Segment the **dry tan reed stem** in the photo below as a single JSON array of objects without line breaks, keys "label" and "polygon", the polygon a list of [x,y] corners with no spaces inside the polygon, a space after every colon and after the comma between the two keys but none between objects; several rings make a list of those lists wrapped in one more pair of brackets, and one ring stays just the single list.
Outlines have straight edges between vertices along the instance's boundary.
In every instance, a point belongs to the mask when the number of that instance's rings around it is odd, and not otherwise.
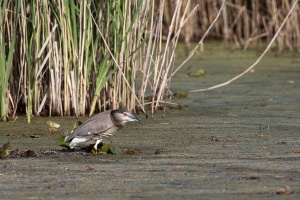
[{"label": "dry tan reed stem", "polygon": [[94,18],[90,9],[88,5],[87,7],[89,11],[93,21],[106,47],[111,56],[111,57],[115,63],[119,70],[123,78],[123,79],[126,83],[128,87],[134,96],[139,105],[142,110],[145,115],[146,113],[146,112],[144,108],[140,102],[138,98],[135,93],[135,92],[130,85],[127,79],[126,78],[126,77],[118,63],[116,59],[113,55],[102,33]]},{"label": "dry tan reed stem", "polygon": [[[197,6],[191,11],[187,17],[185,17],[187,14],[191,1],[187,1],[189,2],[185,5],[184,13],[180,16],[181,4],[179,4],[179,9],[174,11],[173,17],[177,19],[174,22],[176,33],[172,40],[173,40],[173,45],[171,54],[168,60],[167,60],[166,67],[164,75],[161,78],[162,80],[160,84],[160,89],[157,96],[157,100],[161,99],[165,89],[167,89],[170,91],[167,86],[170,85],[171,80],[169,77],[169,72],[171,68],[171,67],[174,63],[175,56],[175,52],[179,37],[179,35],[182,29],[188,20],[194,13],[198,8],[198,6]],[[155,110],[158,106],[160,102],[156,100]],[[166,45],[165,49],[169,49],[168,46],[169,45]],[[164,52],[169,54],[169,50]],[[168,39],[170,39],[169,36]],[[167,43],[168,44],[168,40]]]},{"label": "dry tan reed stem", "polygon": [[201,39],[195,47],[189,54],[187,58],[181,63],[171,75],[169,78],[169,79],[174,76],[181,67],[183,67],[186,62],[192,57],[199,47],[199,46],[203,44],[203,41],[204,39],[208,34],[210,30],[213,26],[219,17],[223,8],[224,8],[225,2],[227,0],[223,0],[222,4],[218,12],[218,13],[209,27],[204,34]]},{"label": "dry tan reed stem", "polygon": [[[156,99],[160,99],[162,94],[165,87],[166,82],[168,74],[169,68],[169,67],[164,68],[165,63],[167,56],[168,51],[169,53],[169,44],[171,40],[172,33],[175,31],[173,30],[176,23],[177,23],[176,18],[180,13],[181,5],[181,1],[179,1],[174,12],[174,14],[171,23],[169,27],[169,31],[165,47],[165,50],[163,55],[162,60],[160,64],[160,68],[159,72],[157,76],[157,81],[155,82],[154,91],[156,94],[157,90],[159,90],[157,94],[154,96],[157,96]],[[162,74],[164,71],[164,75],[162,81],[159,81],[160,78],[161,80]],[[155,108],[156,111],[158,104],[158,102],[157,101],[154,108]],[[154,98],[152,98],[152,101],[154,101]],[[152,109],[152,115],[154,111]]]},{"label": "dry tan reed stem", "polygon": [[43,99],[38,109],[37,113],[38,117],[43,108],[45,104],[48,97],[48,90],[45,94]]},{"label": "dry tan reed stem", "polygon": [[[70,91],[72,102],[72,106],[75,112],[76,117],[78,117],[78,107],[76,99],[76,91],[75,87],[76,89],[75,77],[74,70],[70,71],[70,76],[68,77],[68,83]],[[72,76],[71,77],[71,81],[70,78],[69,77]]]},{"label": "dry tan reed stem", "polygon": [[37,56],[37,59],[40,58],[45,49],[49,42],[51,38],[52,38],[55,31],[57,27],[57,23],[56,25],[55,23],[50,33],[44,43]]},{"label": "dry tan reed stem", "polygon": [[[148,67],[150,62],[150,54],[153,42],[152,37],[153,39],[153,30],[152,32],[154,25],[153,26],[154,16],[154,1],[152,1],[152,8],[150,22],[150,34],[146,52],[144,58],[145,56],[145,60],[141,66],[143,67],[139,70],[142,74],[141,87],[140,86],[139,100],[140,100],[142,105],[144,105],[145,93],[147,88],[148,82],[151,84],[149,80],[150,67]],[[142,54],[140,59],[142,64],[142,58],[143,60]],[[149,9],[149,5],[148,3],[147,10]]]}]

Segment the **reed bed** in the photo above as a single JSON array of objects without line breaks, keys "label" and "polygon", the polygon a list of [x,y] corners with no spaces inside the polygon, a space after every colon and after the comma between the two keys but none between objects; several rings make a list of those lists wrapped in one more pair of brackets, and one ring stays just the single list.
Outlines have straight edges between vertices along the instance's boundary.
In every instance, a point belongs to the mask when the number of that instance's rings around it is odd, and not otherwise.
[{"label": "reed bed", "polygon": [[[262,42],[270,41],[277,31],[280,25],[291,8],[294,2],[298,1],[297,11],[293,12],[289,20],[279,36],[276,40],[273,50],[277,50],[279,53],[286,49],[300,52],[300,27],[297,25],[300,23],[299,0],[268,0],[264,1],[256,0],[226,0],[226,4],[225,9],[222,10],[222,17],[219,18],[209,33],[208,38],[218,38],[224,40],[225,44],[230,47],[246,50],[252,46],[262,45]],[[223,0],[193,0],[190,5],[192,7],[199,6],[198,12],[195,16],[184,28],[181,34],[181,38],[187,42],[199,40],[206,31],[216,16]],[[171,24],[171,17],[174,12],[176,4],[169,0],[165,9],[164,24],[168,26]],[[165,28],[165,35],[168,30]]]},{"label": "reed bed", "polygon": [[[194,40],[199,40],[206,31],[210,29],[208,37],[225,40],[225,44],[234,43],[236,48],[246,50],[252,45],[258,45],[264,40],[270,40],[291,8],[293,1],[288,0],[276,1],[270,0],[264,1],[228,0],[222,10],[222,15],[210,26],[215,19],[216,15],[220,15],[220,8],[224,1],[196,0],[157,1],[153,0],[112,1],[108,0],[98,1],[76,1],[66,0],[48,1],[44,0],[20,1],[2,0],[1,4],[0,17],[0,44],[1,48],[0,59],[0,101],[1,119],[7,120],[9,115],[14,119],[17,113],[27,113],[29,123],[32,116],[45,116],[92,115],[96,112],[122,107],[132,110],[145,112],[145,106],[150,104],[151,116],[173,95],[170,89],[172,77],[179,68],[173,65],[176,58],[175,50],[179,41],[184,39],[189,53],[189,43]],[[300,51],[300,27],[294,24],[299,24],[300,12],[293,12],[273,47],[279,52],[285,49]]]}]

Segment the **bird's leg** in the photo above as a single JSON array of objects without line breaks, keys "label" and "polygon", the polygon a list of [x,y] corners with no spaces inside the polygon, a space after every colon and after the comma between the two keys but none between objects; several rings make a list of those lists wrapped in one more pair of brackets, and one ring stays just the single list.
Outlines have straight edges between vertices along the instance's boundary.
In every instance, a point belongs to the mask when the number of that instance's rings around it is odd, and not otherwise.
[{"label": "bird's leg", "polygon": [[96,142],[94,146],[95,150],[97,150],[98,143],[99,144],[102,140],[103,139],[100,139],[96,140]]}]

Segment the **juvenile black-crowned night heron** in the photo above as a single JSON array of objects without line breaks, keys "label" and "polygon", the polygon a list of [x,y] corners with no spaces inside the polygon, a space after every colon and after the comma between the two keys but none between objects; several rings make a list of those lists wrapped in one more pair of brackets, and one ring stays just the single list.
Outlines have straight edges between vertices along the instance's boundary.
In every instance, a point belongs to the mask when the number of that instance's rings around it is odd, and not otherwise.
[{"label": "juvenile black-crowned night heron", "polygon": [[118,130],[125,126],[126,123],[132,121],[137,121],[142,122],[142,120],[133,115],[125,109],[118,109],[116,110],[109,110],[95,115],[88,119],[76,129],[69,135],[65,138],[65,142],[70,142],[70,147],[72,148],[86,146],[93,144],[95,149],[97,149],[97,145],[102,141],[103,137],[107,137],[111,136]]}]

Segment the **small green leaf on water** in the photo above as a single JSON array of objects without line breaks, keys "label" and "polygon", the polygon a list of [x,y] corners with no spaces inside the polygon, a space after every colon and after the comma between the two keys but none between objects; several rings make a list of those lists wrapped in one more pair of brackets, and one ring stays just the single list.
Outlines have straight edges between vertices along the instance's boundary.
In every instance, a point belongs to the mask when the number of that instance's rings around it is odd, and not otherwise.
[{"label": "small green leaf on water", "polygon": [[65,142],[64,139],[65,141],[65,136],[62,136],[58,138],[56,142],[57,146],[65,147],[66,148],[70,148],[69,143]]},{"label": "small green leaf on water", "polygon": [[103,152],[108,153],[110,146],[111,145],[103,144],[101,148],[100,147],[101,152]]},{"label": "small green leaf on water", "polygon": [[47,121],[48,126],[51,127],[56,128],[60,128],[60,124],[57,123],[53,121]]},{"label": "small green leaf on water", "polygon": [[112,145],[105,144],[104,143],[100,149],[98,149],[97,153],[95,153],[95,149],[93,148],[91,151],[91,153],[95,154],[99,153],[97,154],[111,154],[122,155],[122,151],[117,147]]},{"label": "small green leaf on water", "polygon": [[47,125],[48,123],[50,133],[54,133],[59,131],[60,126],[61,125],[57,123],[52,121],[47,121]]},{"label": "small green leaf on water", "polygon": [[206,71],[204,69],[200,69],[195,72],[192,72],[188,73],[188,76],[192,77],[196,77],[205,76],[206,75]]},{"label": "small green leaf on water", "polygon": [[112,145],[110,145],[109,149],[110,153],[118,155],[122,155],[122,151],[117,147]]},{"label": "small green leaf on water", "polygon": [[0,147],[0,159],[6,158],[10,153],[10,146],[9,142],[6,143],[2,145],[4,146]]}]

